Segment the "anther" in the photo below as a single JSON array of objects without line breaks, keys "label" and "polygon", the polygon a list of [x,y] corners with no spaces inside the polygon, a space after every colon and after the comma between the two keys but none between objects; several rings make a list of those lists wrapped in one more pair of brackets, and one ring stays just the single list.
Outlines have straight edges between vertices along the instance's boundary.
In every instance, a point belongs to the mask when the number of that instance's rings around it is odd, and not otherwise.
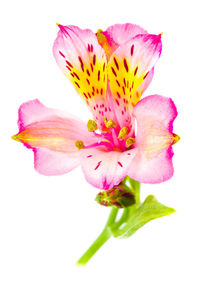
[{"label": "anther", "polygon": [[128,128],[127,127],[123,127],[120,131],[118,137],[118,139],[125,139],[128,133]]},{"label": "anther", "polygon": [[116,127],[116,122],[110,119],[108,122],[106,117],[104,117],[104,121],[105,125],[107,128],[111,128]]},{"label": "anther", "polygon": [[93,120],[89,120],[87,123],[87,127],[89,132],[91,132],[96,131],[98,127],[97,126],[96,122]]},{"label": "anther", "polygon": [[84,149],[85,147],[84,143],[82,142],[84,141],[79,140],[77,141],[75,141],[75,145],[80,151],[80,149]]},{"label": "anther", "polygon": [[126,146],[129,147],[133,145],[134,143],[135,145],[135,141],[136,142],[134,138],[130,137],[126,140]]}]

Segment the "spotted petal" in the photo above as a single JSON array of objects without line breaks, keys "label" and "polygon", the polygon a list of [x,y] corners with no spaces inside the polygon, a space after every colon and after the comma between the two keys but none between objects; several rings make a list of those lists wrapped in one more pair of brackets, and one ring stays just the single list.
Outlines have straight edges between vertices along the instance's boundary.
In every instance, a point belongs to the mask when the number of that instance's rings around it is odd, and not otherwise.
[{"label": "spotted petal", "polygon": [[22,142],[27,147],[33,149],[35,156],[35,166],[36,170],[45,175],[56,175],[65,173],[76,167],[80,162],[80,151],[75,146],[75,140],[84,140],[86,145],[94,142],[94,139],[90,136],[86,125],[82,122],[57,110],[51,109],[46,107],[36,99],[37,100],[30,101],[21,105],[19,109],[19,118],[18,122],[19,126],[19,133],[13,137],[15,139]]},{"label": "spotted petal", "polygon": [[127,174],[127,171],[133,158],[135,154],[135,150],[128,151],[124,152],[113,151],[107,152],[99,147],[99,149],[95,148],[81,150],[81,165],[85,176],[87,181],[94,186],[98,188],[106,190],[111,189],[115,185],[119,184]]},{"label": "spotted petal", "polygon": [[[83,98],[92,111],[96,120],[100,127],[105,126],[103,121],[105,109],[108,115],[109,113],[109,108],[106,101],[107,81],[107,64],[105,51],[99,44],[96,36],[90,29],[83,30],[75,26],[65,26],[59,25],[60,30],[53,46],[53,53],[57,63],[60,68],[73,84],[78,92]],[[104,108],[99,115],[99,107]]]},{"label": "spotted petal", "polygon": [[123,124],[119,124],[122,126],[126,126],[128,121],[126,121],[132,108],[137,102],[139,99],[140,95],[138,92],[138,99],[135,98],[136,92],[138,88],[143,84],[144,85],[144,80],[148,77],[149,72],[153,72],[152,69],[159,57],[161,52],[161,35],[151,35],[146,34],[142,35],[138,35],[124,44],[117,48],[117,49],[112,55],[108,64],[108,73],[109,83],[114,101],[115,105],[115,109],[118,115],[118,119],[121,119],[122,114],[124,116],[123,120]]},{"label": "spotted petal", "polygon": [[135,146],[137,150],[137,153],[133,159],[131,167],[128,172],[128,175],[138,181],[146,183],[158,183],[169,179],[173,174],[173,169],[172,158],[173,154],[172,145],[174,143],[173,126],[173,122],[177,115],[176,107],[171,99],[157,95],[153,95],[145,98],[138,102],[134,109],[134,113],[137,123],[137,129],[136,142]]}]

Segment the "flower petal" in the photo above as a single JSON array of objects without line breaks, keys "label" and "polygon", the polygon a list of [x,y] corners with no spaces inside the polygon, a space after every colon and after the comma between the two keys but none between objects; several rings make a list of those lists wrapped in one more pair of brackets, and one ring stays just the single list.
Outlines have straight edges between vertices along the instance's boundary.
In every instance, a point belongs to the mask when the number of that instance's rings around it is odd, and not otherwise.
[{"label": "flower petal", "polygon": [[159,57],[161,52],[161,35],[150,35],[146,34],[144,35],[138,35],[124,44],[117,48],[117,49],[112,55],[108,64],[108,73],[109,83],[114,101],[116,110],[120,119],[120,115],[124,115],[124,123],[119,125],[123,126],[127,126],[125,121],[128,116],[127,110],[132,111],[132,107],[136,104],[135,97],[136,91],[141,84],[143,84],[149,73],[152,69]]},{"label": "flower petal", "polygon": [[[80,157],[80,152],[75,145],[75,140],[83,140],[86,145],[95,142],[96,138],[89,134],[87,127],[83,122],[76,119],[57,110],[52,109],[45,107],[38,99],[30,101],[21,105],[19,109],[19,118],[18,122],[19,126],[19,133],[13,137],[14,139],[23,142],[25,146],[34,150],[35,154],[35,166],[41,173],[45,174],[45,172],[52,173],[51,175],[56,175],[70,170],[78,164]],[[47,170],[45,171],[45,166],[47,166]]]},{"label": "flower petal", "polygon": [[96,121],[99,125],[104,126],[102,111],[99,115],[98,107],[102,106],[109,112],[109,108],[106,101],[107,81],[107,64],[105,51],[99,44],[96,36],[90,29],[83,30],[75,26],[65,26],[59,25],[60,30],[53,46],[53,53],[57,63],[60,68],[73,84],[78,92],[83,98],[92,111]]},{"label": "flower petal", "polygon": [[173,157],[172,145],[174,141],[174,137],[172,132],[173,128],[173,122],[177,115],[176,107],[171,99],[157,95],[153,95],[143,99],[134,107],[134,114],[136,118],[137,124],[136,145],[137,153],[133,159],[131,167],[128,172],[128,175],[136,180],[146,183],[158,183],[169,179],[173,174],[172,155]]},{"label": "flower petal", "polygon": [[78,152],[68,153],[66,156],[66,153],[53,151],[46,148],[37,148],[39,149],[34,149],[34,166],[37,171],[41,174],[49,176],[54,175],[61,175],[66,173],[72,170],[77,167],[80,163],[80,153]]},{"label": "flower petal", "polygon": [[95,148],[85,149],[81,150],[81,164],[86,180],[94,186],[98,188],[106,190],[111,189],[114,185],[118,185],[121,181],[127,175],[127,171],[136,151],[134,150],[123,152],[114,151],[106,152],[104,150]]},{"label": "flower petal", "polygon": [[148,87],[151,82],[153,78],[154,72],[154,68],[152,68],[149,72],[145,79],[144,80],[141,85],[140,84],[133,95],[133,97],[132,101],[135,105],[138,101],[140,101],[142,95]]},{"label": "flower petal", "polygon": [[102,46],[106,52],[106,53],[109,59],[111,55],[118,47],[134,37],[139,34],[147,34],[147,31],[137,25],[128,23],[124,23],[126,24],[116,24],[107,28],[106,31],[105,31],[101,33],[105,36],[104,40],[102,37],[99,41]]}]

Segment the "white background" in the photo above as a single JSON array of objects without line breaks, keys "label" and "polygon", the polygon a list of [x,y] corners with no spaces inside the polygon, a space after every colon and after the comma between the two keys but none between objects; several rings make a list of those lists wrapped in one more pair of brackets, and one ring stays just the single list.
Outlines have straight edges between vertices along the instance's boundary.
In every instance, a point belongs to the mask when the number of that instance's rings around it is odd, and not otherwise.
[{"label": "white background", "polygon": [[[200,299],[199,282],[199,262],[200,250],[199,243],[200,221],[199,131],[200,109],[199,78],[200,28],[198,1],[159,0],[139,1],[132,0],[114,1],[66,0],[44,1],[40,0],[27,1],[3,1],[0,8],[1,36],[0,58],[1,86],[1,118],[1,146],[0,231],[0,300],[7,300],[36,300],[120,299],[155,300]],[[74,263],[101,231],[110,210],[100,206],[93,200],[98,191],[86,182],[80,168],[64,176],[46,177],[38,174],[33,168],[33,153],[9,137],[17,132],[17,111],[20,104],[37,97],[48,106],[68,111],[86,120],[91,116],[74,89],[57,67],[52,54],[52,45],[58,30],[56,23],[77,25],[82,28],[103,29],[112,24],[129,22],[139,24],[150,32],[156,34],[163,32],[163,50],[161,58],[156,67],[154,79],[145,95],[158,94],[172,97],[177,106],[179,115],[174,124],[174,131],[181,136],[181,140],[174,148],[174,160],[175,174],[171,180],[159,185],[142,185],[143,198],[150,193],[154,193],[161,202],[176,209],[175,214],[154,221],[146,225],[128,240],[111,239],[95,256],[85,268],[76,267]]]}]

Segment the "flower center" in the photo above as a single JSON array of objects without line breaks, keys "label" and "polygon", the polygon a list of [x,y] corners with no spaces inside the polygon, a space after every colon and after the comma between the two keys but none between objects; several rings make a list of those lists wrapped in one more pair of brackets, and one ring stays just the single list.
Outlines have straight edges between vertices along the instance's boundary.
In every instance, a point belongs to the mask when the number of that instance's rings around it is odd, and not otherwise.
[{"label": "flower center", "polygon": [[79,140],[75,142],[75,146],[80,150],[80,149],[84,149],[98,147],[105,147],[107,152],[108,151],[119,151],[123,152],[124,151],[129,150],[134,147],[135,141],[134,137],[130,136],[128,136],[130,132],[130,128],[126,127],[124,127],[120,129],[118,129],[116,124],[114,120],[107,120],[106,116],[104,119],[105,129],[105,130],[100,133],[95,132],[98,128],[96,122],[93,120],[89,120],[87,124],[88,130],[90,132],[98,139],[95,143],[89,145],[85,145],[83,141]]}]

